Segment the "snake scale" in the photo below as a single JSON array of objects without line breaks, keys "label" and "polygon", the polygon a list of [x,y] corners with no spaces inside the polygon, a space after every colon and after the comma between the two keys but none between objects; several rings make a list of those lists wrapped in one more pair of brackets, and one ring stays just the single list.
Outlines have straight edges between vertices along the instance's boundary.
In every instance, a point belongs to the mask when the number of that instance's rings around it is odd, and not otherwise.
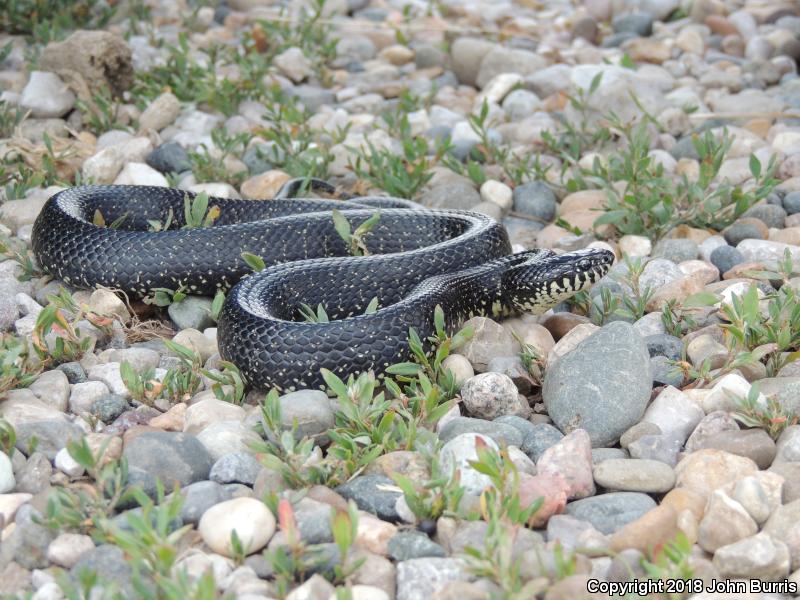
[{"label": "snake scale", "polygon": [[[140,298],[156,288],[183,289],[192,294],[212,295],[220,288],[228,293],[217,327],[220,356],[236,364],[252,388],[289,390],[324,386],[319,368],[326,367],[342,377],[372,368],[377,372],[408,357],[407,331],[413,326],[423,340],[434,331],[434,308],[441,305],[449,329],[472,315],[509,315],[526,311],[540,313],[600,279],[609,269],[614,256],[606,250],[585,250],[559,255],[545,249],[512,254],[506,229],[490,217],[474,212],[424,209],[411,201],[379,197],[360,197],[348,200],[280,198],[268,201],[210,198],[209,206],[219,206],[220,214],[210,227],[183,230],[184,197],[193,195],[178,189],[141,186],[81,186],[60,191],[48,200],[33,226],[32,247],[39,265],[58,279],[77,287],[109,286]],[[379,210],[378,224],[365,236],[369,256],[352,256],[334,226],[331,210],[338,207],[354,228]],[[298,307],[324,305],[331,322],[304,322]],[[263,257],[268,268],[254,274],[242,258],[243,251]],[[174,218],[168,231],[148,232],[148,219],[163,222],[171,211]],[[125,216],[118,229],[94,225],[93,217],[98,209],[108,223]],[[299,184],[290,181],[279,196],[292,195]],[[379,310],[364,314],[374,297]]]}]

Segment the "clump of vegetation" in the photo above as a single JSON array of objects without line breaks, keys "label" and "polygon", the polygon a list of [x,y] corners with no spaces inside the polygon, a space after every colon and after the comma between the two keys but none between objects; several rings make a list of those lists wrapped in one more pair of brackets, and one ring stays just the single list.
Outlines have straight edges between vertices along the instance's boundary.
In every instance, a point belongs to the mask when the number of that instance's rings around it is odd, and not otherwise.
[{"label": "clump of vegetation", "polygon": [[226,182],[238,187],[244,181],[247,175],[247,170],[243,169],[234,171],[227,166],[225,160],[229,157],[239,159],[243,154],[253,134],[245,132],[232,135],[227,134],[223,128],[215,128],[211,134],[213,148],[208,148],[204,145],[197,151],[189,151],[188,156],[192,167],[192,171],[198,183],[209,182]]},{"label": "clump of vegetation", "polygon": [[703,581],[697,578],[690,563],[693,543],[681,531],[673,539],[654,551],[650,557],[643,559],[641,565],[651,580],[658,580],[666,582],[671,587],[675,586],[676,592],[665,592],[659,596],[667,600],[680,600],[686,597],[686,593],[701,593],[705,590]]},{"label": "clump of vegetation", "polygon": [[[778,182],[773,176],[777,167],[774,156],[765,170],[755,155],[751,155],[750,170],[756,185],[750,190],[717,180],[722,163],[732,144],[732,140],[726,131],[718,140],[711,131],[693,137],[692,141],[699,158],[700,171],[697,180],[691,180],[685,175],[676,183],[649,154],[651,137],[645,120],[636,125],[615,124],[627,143],[623,151],[609,155],[606,165],[596,159],[593,168],[584,177],[585,182],[598,184],[606,190],[608,199],[606,212],[595,221],[595,225],[612,224],[620,234],[637,234],[659,239],[672,229],[683,224],[698,228],[711,228],[720,230],[729,225],[757,202],[765,198]],[[625,192],[618,194],[612,186],[619,181],[626,182]]]},{"label": "clump of vegetation", "polygon": [[281,169],[292,177],[315,178],[327,179],[330,175],[329,168],[334,159],[331,148],[345,139],[350,126],[331,133],[326,133],[313,128],[309,123],[313,113],[301,105],[298,99],[275,86],[270,88],[263,99],[265,107],[264,119],[269,122],[269,126],[259,131],[260,135],[271,143],[267,146],[255,146],[255,152],[262,159],[269,162],[273,167]]},{"label": "clump of vegetation", "polygon": [[25,387],[34,381],[40,370],[31,359],[29,348],[24,341],[10,334],[1,334],[0,339],[0,399],[10,390]]},{"label": "clump of vegetation", "polygon": [[525,580],[521,572],[521,558],[513,552],[514,542],[521,528],[529,524],[543,503],[542,497],[525,506],[521,503],[519,493],[519,473],[505,450],[498,453],[488,448],[479,437],[476,442],[478,459],[470,462],[472,468],[489,477],[491,484],[480,495],[480,516],[488,525],[483,548],[467,547],[465,551],[468,567],[477,577],[485,577],[499,586],[509,600],[534,597],[538,582]]},{"label": "clump of vegetation", "polygon": [[115,3],[104,0],[7,0],[4,10],[0,14],[0,30],[30,36],[35,43],[43,44],[62,39],[76,29],[96,29],[105,27],[114,15],[116,10]]},{"label": "clump of vegetation", "polygon": [[388,369],[388,374],[382,382],[387,391],[379,391],[379,380],[371,373],[362,373],[357,377],[351,376],[345,381],[324,368],[322,374],[327,386],[337,398],[339,407],[335,414],[335,427],[326,433],[330,441],[325,454],[312,438],[298,439],[297,431],[287,431],[282,423],[279,396],[276,390],[270,391],[262,405],[262,418],[269,441],[257,449],[266,467],[280,473],[288,486],[298,488],[316,484],[337,485],[346,481],[362,468],[384,453],[415,448],[419,443],[431,441],[432,433],[429,429],[452,407],[452,399],[457,390],[451,373],[442,367],[442,363],[452,350],[469,339],[471,332],[461,331],[451,337],[444,332],[444,314],[437,307],[436,318],[437,333],[428,340],[428,353],[415,331],[410,333],[409,341],[414,362],[400,363]]},{"label": "clump of vegetation", "polygon": [[745,426],[751,428],[760,428],[765,430],[774,440],[778,439],[783,431],[788,427],[798,424],[800,417],[793,411],[789,411],[777,400],[773,397],[768,397],[765,404],[758,389],[758,383],[753,383],[745,397],[737,397],[738,411],[733,413],[733,417]]},{"label": "clump of vegetation", "polygon": [[443,155],[446,147],[440,145],[435,150],[433,156],[429,155],[429,146],[425,138],[412,136],[407,116],[403,115],[400,120],[399,130],[402,154],[398,155],[386,148],[377,148],[368,140],[365,147],[351,148],[356,158],[350,162],[350,167],[358,177],[396,197],[414,199],[433,176],[431,169]]}]

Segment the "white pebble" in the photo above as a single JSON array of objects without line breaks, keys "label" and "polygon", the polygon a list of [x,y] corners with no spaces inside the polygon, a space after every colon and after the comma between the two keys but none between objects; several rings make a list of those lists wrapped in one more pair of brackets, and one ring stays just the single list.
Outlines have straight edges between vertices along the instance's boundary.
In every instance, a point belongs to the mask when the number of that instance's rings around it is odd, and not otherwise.
[{"label": "white pebble", "polygon": [[241,497],[216,504],[206,511],[200,520],[198,529],[205,543],[215,552],[229,557],[233,556],[233,549],[231,545],[231,535],[234,530],[248,555],[258,551],[264,547],[275,532],[276,524],[275,518],[262,501],[253,498]]},{"label": "white pebble", "polygon": [[55,467],[73,479],[79,477],[84,474],[84,468],[71,456],[66,447],[58,451],[55,457]]}]

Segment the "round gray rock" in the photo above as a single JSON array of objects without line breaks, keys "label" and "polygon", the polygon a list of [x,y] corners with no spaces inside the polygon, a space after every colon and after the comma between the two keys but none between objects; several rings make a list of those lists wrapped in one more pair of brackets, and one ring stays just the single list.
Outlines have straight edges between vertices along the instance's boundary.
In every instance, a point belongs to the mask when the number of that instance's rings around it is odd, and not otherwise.
[{"label": "round gray rock", "polygon": [[611,492],[574,501],[567,504],[565,513],[576,518],[590,522],[601,533],[609,535],[615,532],[627,524],[637,519],[656,506],[656,502],[647,494],[635,492]]},{"label": "round gray rock", "polygon": [[641,337],[629,323],[614,322],[605,326],[580,343],[576,348],[556,361],[547,371],[542,391],[544,403],[552,420],[563,431],[569,432],[577,428],[584,428],[590,436],[593,447],[609,446],[618,440],[621,434],[640,419],[650,398],[652,374],[648,349]]},{"label": "round gray rock", "polygon": [[215,322],[211,316],[212,299],[200,296],[188,296],[182,301],[170,304],[168,308],[168,314],[177,327],[181,330],[191,328],[202,332],[204,329],[215,326]]},{"label": "round gray rock", "polygon": [[735,266],[744,262],[745,260],[741,252],[732,246],[725,245],[715,248],[710,255],[710,260],[714,266],[718,269],[721,275],[733,268]]},{"label": "round gray rock", "polygon": [[426,557],[445,557],[446,553],[443,547],[433,541],[426,535],[419,532],[401,531],[394,535],[389,541],[387,545],[390,557],[396,561],[401,561]]},{"label": "round gray rock", "polygon": [[513,198],[513,206],[514,210],[523,214],[534,216],[546,222],[552,221],[555,217],[557,206],[556,195],[546,183],[539,181],[532,181],[521,184],[514,189]]},{"label": "round gray rock", "polygon": [[469,413],[476,417],[486,419],[493,419],[502,415],[519,413],[522,409],[517,388],[511,378],[507,374],[493,372],[489,372],[473,376],[466,381],[461,389],[462,402]]},{"label": "round gray rock", "polygon": [[127,460],[129,467],[129,484],[141,484],[143,490],[151,496],[156,490],[156,479],[161,479],[167,491],[171,491],[175,483],[184,487],[194,482],[208,479],[213,460],[203,444],[195,437],[189,434],[168,432],[143,432],[136,437],[124,448],[123,455]]},{"label": "round gray rock", "polygon": [[209,476],[210,480],[221,484],[234,483],[240,483],[251,486],[253,485],[262,467],[258,460],[251,454],[244,452],[234,452],[223,456],[215,462],[211,469]]}]

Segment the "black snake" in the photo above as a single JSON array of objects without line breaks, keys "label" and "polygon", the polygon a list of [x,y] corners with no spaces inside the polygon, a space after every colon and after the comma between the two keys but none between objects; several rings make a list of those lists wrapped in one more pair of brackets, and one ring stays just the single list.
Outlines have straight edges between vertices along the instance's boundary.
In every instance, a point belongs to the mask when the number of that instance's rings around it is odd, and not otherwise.
[{"label": "black snake", "polygon": [[[133,186],[83,186],[63,190],[48,200],[33,226],[32,246],[39,265],[60,280],[78,287],[106,286],[137,296],[147,295],[155,288],[182,289],[192,294],[212,295],[219,289],[229,292],[217,326],[220,356],[236,364],[252,387],[287,390],[322,386],[321,366],[342,376],[370,369],[380,372],[388,365],[408,358],[408,329],[413,326],[422,338],[432,334],[435,305],[442,306],[449,329],[471,315],[507,315],[526,311],[539,313],[597,281],[608,271],[614,255],[606,250],[586,250],[560,255],[541,249],[512,255],[506,230],[490,217],[473,212],[423,209],[408,200],[362,196],[349,201],[287,198],[264,201],[211,198],[209,205],[219,206],[221,212],[210,228],[182,229],[185,191],[159,187]],[[339,208],[354,228],[380,210],[378,223],[365,237],[369,256],[353,256],[333,225],[331,209]],[[304,322],[298,309],[303,304],[324,307],[331,322]],[[262,257],[268,268],[254,275],[241,256],[245,251]],[[163,222],[171,211],[174,218],[168,231],[148,232],[148,219]],[[96,210],[108,223],[125,216],[118,229],[94,225]],[[282,195],[291,194],[299,184],[290,181]],[[364,314],[375,297],[379,310]]]}]

